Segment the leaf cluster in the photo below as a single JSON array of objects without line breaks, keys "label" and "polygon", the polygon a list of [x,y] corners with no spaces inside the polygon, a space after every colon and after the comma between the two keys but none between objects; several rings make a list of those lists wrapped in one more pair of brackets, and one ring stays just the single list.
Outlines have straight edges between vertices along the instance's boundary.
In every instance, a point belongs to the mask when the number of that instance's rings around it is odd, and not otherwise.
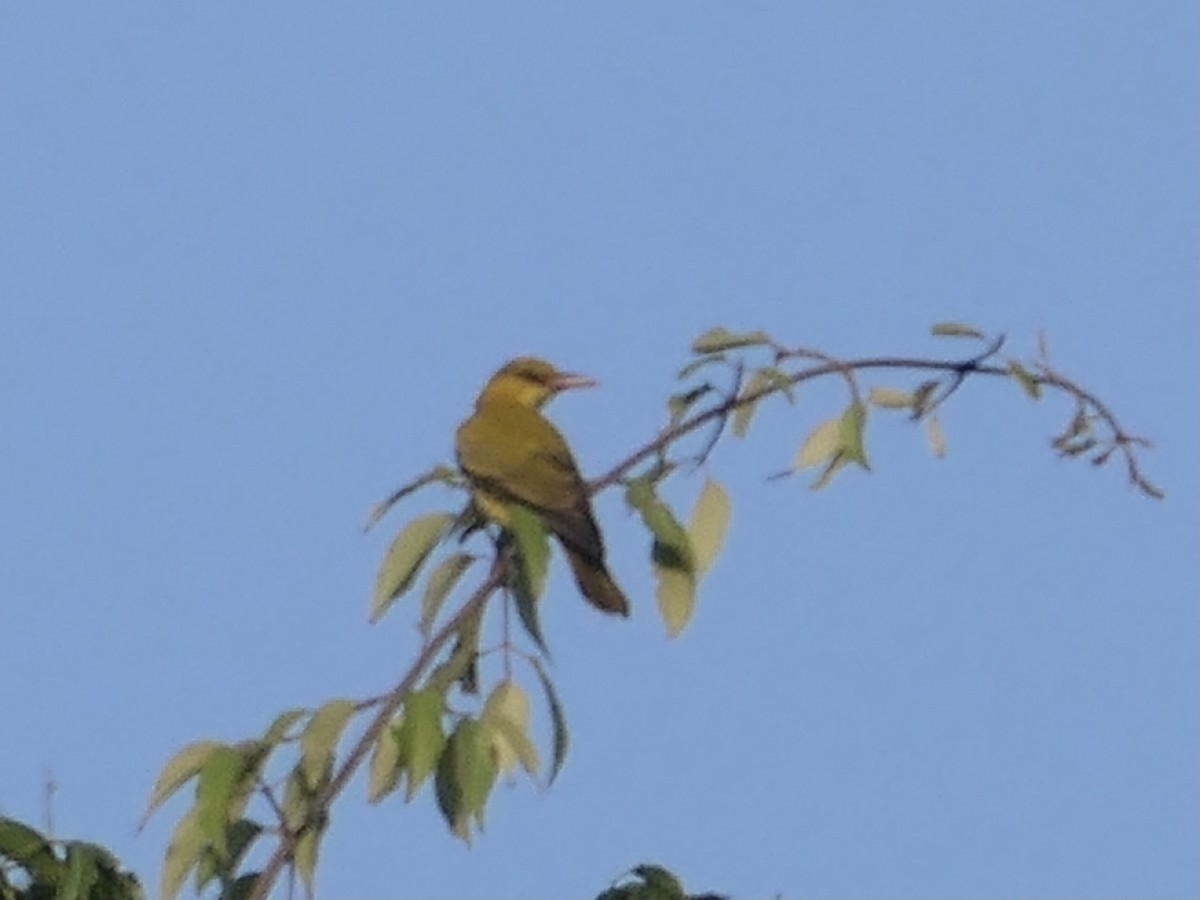
[{"label": "leaf cluster", "polygon": [[[439,464],[399,489],[372,510],[368,528],[378,523],[400,500],[428,487],[447,490],[459,497],[460,507],[420,514],[396,531],[379,567],[367,615],[378,624],[411,595],[422,648],[402,679],[382,695],[359,700],[339,698],[277,715],[260,736],[239,742],[196,741],[167,763],[151,794],[147,816],[189,784],[195,797],[172,834],[159,891],[164,900],[173,900],[189,876],[198,892],[217,884],[223,897],[264,898],[284,869],[295,874],[310,897],[333,803],[360,769],[365,768],[367,800],[377,804],[397,794],[412,803],[427,783],[451,833],[468,844],[485,825],[489,799],[500,780],[522,777],[548,787],[564,766],[570,743],[564,706],[551,679],[550,643],[540,621],[553,555],[548,528],[535,512],[518,504],[508,505],[502,525],[480,513],[458,469]],[[1125,459],[1130,482],[1152,497],[1162,495],[1141,473],[1136,450],[1148,443],[1127,433],[1106,405],[1053,368],[1043,343],[1035,360],[1003,357],[1004,340],[962,323],[948,322],[933,326],[932,337],[971,346],[972,352],[955,359],[890,357],[839,359],[808,348],[783,345],[764,332],[707,331],[692,344],[692,357],[679,372],[681,388],[667,400],[666,423],[657,435],[588,485],[592,493],[617,487],[645,530],[659,616],[669,637],[680,635],[695,615],[699,584],[721,552],[732,517],[732,498],[712,473],[714,455],[726,433],[748,438],[761,408],[777,399],[804,416],[800,393],[807,382],[831,377],[845,386],[845,404],[811,422],[782,477],[813,469],[812,490],[824,489],[844,470],[872,471],[869,443],[872,413],[897,414],[920,426],[935,457],[948,450],[941,419],[948,402],[970,379],[1006,378],[1033,401],[1055,391],[1073,400],[1071,419],[1051,445],[1063,457],[1087,456],[1098,467],[1117,454]],[[601,895],[606,900],[674,900],[688,895],[665,868],[646,865]],[[703,468],[706,472],[685,522],[665,499],[667,482]],[[247,871],[248,851],[267,837],[276,845],[264,865]],[[533,736],[537,708],[550,723],[549,747],[539,747]],[[881,372],[906,374],[910,384],[867,384],[866,377]]]},{"label": "leaf cluster", "polygon": [[144,894],[136,877],[123,869],[118,860],[105,848],[89,842],[53,840],[32,827],[9,817],[0,817],[0,900],[143,900]]},{"label": "leaf cluster", "polygon": [[659,865],[644,863],[633,868],[615,884],[598,895],[594,900],[728,900],[728,898],[714,893],[692,894],[686,893],[681,881],[673,872]]}]

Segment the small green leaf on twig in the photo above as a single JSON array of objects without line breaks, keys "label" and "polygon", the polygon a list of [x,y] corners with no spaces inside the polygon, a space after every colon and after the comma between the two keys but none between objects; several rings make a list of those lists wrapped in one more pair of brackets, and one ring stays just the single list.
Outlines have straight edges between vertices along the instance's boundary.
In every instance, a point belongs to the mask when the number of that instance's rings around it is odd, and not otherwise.
[{"label": "small green leaf on twig", "polygon": [[395,600],[410,588],[421,567],[455,520],[455,514],[441,512],[425,514],[408,523],[393,541],[388,550],[378,573],[370,611],[370,622],[375,623],[385,614]]},{"label": "small green leaf on twig", "polygon": [[675,636],[680,632],[692,615],[695,603],[695,556],[690,536],[671,511],[655,494],[651,484],[639,479],[629,484],[626,496],[628,504],[639,512],[643,521],[653,536],[651,559],[657,582],[656,595],[660,611],[670,636]]},{"label": "small green leaf on twig", "polygon": [[679,635],[689,622],[695,610],[695,579],[693,574],[683,569],[667,565],[655,564],[654,568],[656,577],[656,597],[660,614],[666,628],[668,636],[673,638]]},{"label": "small green leaf on twig", "polygon": [[817,426],[807,435],[798,452],[794,464],[794,469],[803,469],[823,464],[841,451],[841,417],[835,417],[824,421]]},{"label": "small green leaf on twig", "polygon": [[246,763],[245,755],[233,747],[226,745],[218,748],[208,757],[199,775],[197,784],[195,808],[199,824],[209,845],[220,859],[227,854],[227,833],[229,805],[238,786]]},{"label": "small green leaf on twig", "polygon": [[287,738],[289,729],[310,711],[304,708],[292,708],[277,715],[264,733],[262,743],[268,747],[273,747]]},{"label": "small green leaf on twig", "polygon": [[538,752],[529,734],[531,715],[530,702],[528,696],[518,683],[507,678],[495,687],[485,703],[480,719],[495,757],[499,773],[507,777],[514,772],[518,764],[532,777],[536,777],[540,766]]},{"label": "small green leaf on twig", "polygon": [[727,492],[716,480],[708,478],[694,506],[688,525],[688,535],[693,556],[696,576],[701,576],[706,572],[718,555],[725,539],[731,515],[731,502]]},{"label": "small green leaf on twig", "polygon": [[435,787],[439,806],[452,832],[466,843],[470,844],[472,820],[481,825],[487,800],[496,779],[497,769],[491,750],[484,738],[480,724],[475,718],[463,717],[453,731],[440,757],[435,778]]},{"label": "small green leaf on twig", "polygon": [[531,661],[544,691],[551,716],[553,735],[553,751],[550,771],[547,782],[547,786],[553,783],[565,763],[570,743],[570,737],[565,716],[565,710],[551,681],[541,661],[534,656]]},{"label": "small green leaf on twig", "polygon": [[626,501],[629,507],[637,511],[654,538],[653,556],[660,564],[685,570],[690,573],[694,571],[694,560],[689,536],[667,505],[658,498],[651,483],[641,478],[630,481],[626,493]]},{"label": "small green leaf on twig", "polygon": [[527,595],[530,600],[537,600],[542,596],[548,574],[550,550],[546,530],[538,515],[521,504],[511,504],[506,507],[509,519],[506,528],[514,536],[517,553],[517,591]]},{"label": "small green leaf on twig", "polygon": [[869,401],[872,405],[886,409],[912,409],[914,405],[914,395],[910,392],[888,387],[872,387],[869,396]]},{"label": "small green leaf on twig", "polygon": [[745,333],[734,333],[722,327],[708,330],[692,343],[692,352],[698,354],[709,354],[718,353],[727,350],[750,346],[769,345],[771,341],[769,336],[761,331],[757,331]]},{"label": "small green leaf on twig", "polygon": [[964,323],[952,321],[938,322],[931,329],[932,336],[959,337],[981,339],[985,337],[984,333],[972,326]]},{"label": "small green leaf on twig", "polygon": [[668,412],[671,425],[675,425],[685,417],[692,406],[700,399],[713,390],[711,384],[705,383],[684,393],[673,395],[668,399]]},{"label": "small green leaf on twig", "polygon": [[865,470],[870,471],[870,466],[866,456],[865,441],[865,426],[867,418],[867,408],[863,403],[856,401],[850,404],[844,412],[840,421],[840,449],[847,462],[855,462]]},{"label": "small green leaf on twig", "polygon": [[928,380],[920,384],[913,393],[912,407],[913,411],[912,419],[919,419],[926,415],[933,401],[933,395],[941,383],[936,380]]},{"label": "small green leaf on twig", "polygon": [[1027,396],[1038,401],[1042,395],[1042,387],[1036,376],[1013,359],[1008,365],[1008,371]]},{"label": "small green leaf on twig", "polygon": [[403,714],[397,735],[402,754],[402,760],[407,770],[406,802],[411,802],[427,778],[433,773],[446,741],[442,721],[445,704],[444,696],[439,690],[427,688],[413,693],[405,700]]},{"label": "small green leaf on twig", "polygon": [[374,804],[378,803],[397,788],[404,771],[403,753],[404,748],[400,734],[401,726],[391,724],[380,733],[375,742],[368,768],[367,794],[369,803]]},{"label": "small green leaf on twig", "polygon": [[707,366],[726,362],[726,356],[722,353],[714,353],[691,361],[680,369],[677,376],[678,380],[685,380]]},{"label": "small green leaf on twig", "polygon": [[809,489],[815,492],[824,489],[840,471],[848,465],[848,461],[844,454],[839,451],[828,463],[810,485]]},{"label": "small green leaf on twig", "polygon": [[302,756],[301,761],[303,771],[310,789],[319,782],[334,756],[337,744],[350,718],[355,713],[355,704],[353,700],[339,698],[326,702],[315,711],[304,729],[300,740]]},{"label": "small green leaf on twig", "polygon": [[432,570],[427,581],[421,607],[420,630],[427,638],[430,634],[435,621],[445,601],[461,577],[476,559],[471,553],[459,552],[446,558]]},{"label": "small green leaf on twig", "polygon": [[740,393],[739,398],[742,402],[733,412],[732,421],[732,431],[736,437],[744,437],[747,431],[761,399],[776,391],[784,394],[790,403],[794,403],[794,388],[786,374],[774,367],[764,367],[756,370]]},{"label": "small green leaf on twig", "polygon": [[196,866],[205,848],[207,839],[199,820],[198,809],[194,807],[180,819],[172,833],[166,853],[160,878],[159,896],[164,900],[174,900],[187,874]]},{"label": "small green leaf on twig", "polygon": [[208,759],[212,754],[225,745],[216,740],[198,740],[187,745],[177,752],[164,766],[153,787],[147,808],[139,825],[139,829],[144,827],[147,820],[161,805],[181,787],[200,773]]},{"label": "small green leaf on twig", "polygon": [[312,898],[315,893],[315,877],[319,854],[320,842],[324,835],[324,828],[315,823],[301,832],[296,840],[293,852],[293,857],[297,871],[305,888],[307,897]]}]

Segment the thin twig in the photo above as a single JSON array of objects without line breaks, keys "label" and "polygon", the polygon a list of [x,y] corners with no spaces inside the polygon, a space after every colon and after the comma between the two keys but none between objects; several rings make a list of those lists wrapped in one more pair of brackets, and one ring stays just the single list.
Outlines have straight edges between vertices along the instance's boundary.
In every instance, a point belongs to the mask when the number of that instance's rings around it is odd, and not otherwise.
[{"label": "thin twig", "polygon": [[[975,375],[1010,378],[1012,374],[1007,367],[985,364],[979,360],[991,354],[991,348],[981,356],[958,361],[900,357],[869,357],[840,361],[834,360],[807,368],[788,377],[786,382],[793,386],[831,374],[847,377],[846,373],[873,370],[900,370],[942,372],[966,376]],[[782,388],[777,385],[767,385],[759,390],[725,400],[661,431],[655,438],[616,464],[609,470],[587,482],[589,492],[595,494],[619,482],[639,464],[656,455],[662,454],[666,447],[715,419],[726,416],[738,407],[756,402]],[[1034,377],[1039,384],[1059,389],[1092,405],[1113,431],[1114,438],[1130,463],[1131,478],[1143,479],[1131,449],[1132,445],[1146,446],[1149,442],[1128,434],[1111,411],[1092,394],[1054,371],[1046,370]]]},{"label": "thin twig", "polygon": [[[703,448],[695,457],[693,461],[693,471],[703,465],[711,454],[724,431],[729,419],[729,413],[737,407],[735,405],[729,407],[726,413],[719,418]],[[726,394],[726,401],[735,400],[741,391],[744,375],[744,364],[740,359],[735,366],[734,381],[732,388]]]}]

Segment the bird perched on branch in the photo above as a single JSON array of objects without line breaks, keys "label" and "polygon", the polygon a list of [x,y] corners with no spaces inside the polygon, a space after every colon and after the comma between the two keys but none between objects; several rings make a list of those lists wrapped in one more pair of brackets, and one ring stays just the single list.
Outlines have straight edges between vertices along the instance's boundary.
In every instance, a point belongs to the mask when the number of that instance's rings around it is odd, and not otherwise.
[{"label": "bird perched on branch", "polygon": [[605,612],[628,616],[628,601],[607,570],[603,540],[594,518],[587,488],[565,438],[539,410],[562,390],[594,386],[592,379],[558,370],[545,360],[527,357],[510,361],[490,379],[476,401],[474,414],[461,425],[456,434],[456,456],[472,487],[475,504],[486,517],[504,527],[509,517],[507,505],[517,503],[534,512],[561,544],[581,592],[590,604]]}]

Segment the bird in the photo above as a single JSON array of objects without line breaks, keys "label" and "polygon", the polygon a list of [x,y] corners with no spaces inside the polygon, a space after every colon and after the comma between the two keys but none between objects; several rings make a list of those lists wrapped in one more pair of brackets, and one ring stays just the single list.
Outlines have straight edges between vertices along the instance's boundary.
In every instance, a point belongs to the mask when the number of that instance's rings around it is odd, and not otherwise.
[{"label": "bird", "polygon": [[562,391],[594,386],[597,382],[584,376],[559,370],[547,361],[534,357],[519,357],[508,362],[491,377],[476,400],[474,412],[456,431],[455,450],[458,463],[468,480],[475,505],[486,518],[504,527],[509,519],[508,504],[519,504],[536,514],[563,549],[581,594],[593,607],[612,615],[629,616],[629,601],[606,568],[604,543],[592,511],[588,489],[565,437],[539,410]]}]

